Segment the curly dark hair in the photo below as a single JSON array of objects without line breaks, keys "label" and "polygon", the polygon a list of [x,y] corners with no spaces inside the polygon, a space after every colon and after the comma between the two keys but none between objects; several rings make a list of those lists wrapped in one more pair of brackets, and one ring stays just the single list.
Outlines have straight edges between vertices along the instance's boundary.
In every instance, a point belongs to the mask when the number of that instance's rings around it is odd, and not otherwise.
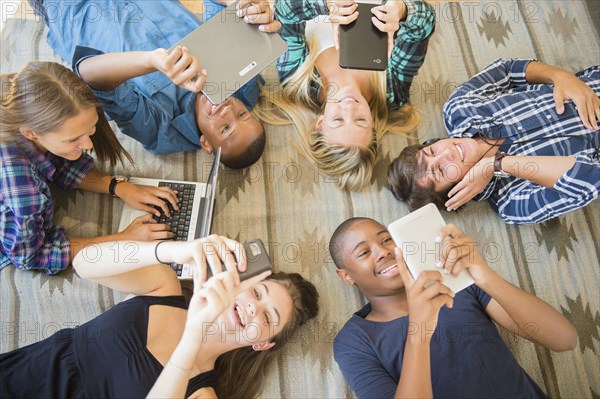
[{"label": "curly dark hair", "polygon": [[243,169],[252,165],[258,161],[263,154],[266,142],[266,136],[264,128],[261,126],[262,130],[255,140],[251,143],[247,149],[237,156],[229,156],[221,155],[221,163],[227,167],[233,169]]}]

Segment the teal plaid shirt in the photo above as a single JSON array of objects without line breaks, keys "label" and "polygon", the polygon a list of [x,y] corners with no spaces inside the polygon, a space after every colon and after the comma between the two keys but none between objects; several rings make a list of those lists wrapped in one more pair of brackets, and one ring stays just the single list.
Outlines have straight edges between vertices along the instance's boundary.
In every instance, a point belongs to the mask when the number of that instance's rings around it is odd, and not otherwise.
[{"label": "teal plaid shirt", "polygon": [[[394,48],[387,68],[387,96],[390,109],[397,109],[409,101],[409,89],[413,79],[424,62],[427,49],[428,39],[435,30],[435,15],[431,6],[423,0],[403,0],[408,8],[408,15],[406,20],[400,23],[400,28],[396,35]],[[277,67],[281,83],[294,73],[305,61],[309,55],[308,44],[305,39],[305,21],[311,20],[320,15],[329,15],[325,0],[276,0],[275,19],[279,20],[283,26],[279,33],[288,45],[289,50],[278,59]]]}]

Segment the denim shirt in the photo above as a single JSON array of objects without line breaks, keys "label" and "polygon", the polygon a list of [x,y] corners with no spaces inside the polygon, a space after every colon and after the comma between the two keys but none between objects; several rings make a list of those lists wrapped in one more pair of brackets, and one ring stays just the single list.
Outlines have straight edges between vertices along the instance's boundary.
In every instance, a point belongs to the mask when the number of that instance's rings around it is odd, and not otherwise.
[{"label": "denim shirt", "polygon": [[[78,1],[60,2],[47,0],[44,4],[48,15],[49,29],[47,40],[50,46],[65,60],[71,61],[75,72],[79,63],[86,58],[105,53],[131,51],[146,51],[158,48],[169,48],[200,25],[200,20],[179,2],[149,1],[114,1],[92,2]],[[94,90],[108,116],[116,122],[123,133],[142,143],[147,150],[156,154],[163,154],[200,149],[200,134],[195,118],[196,94],[174,85],[163,73],[155,72],[128,80],[110,91]],[[250,110],[256,102],[259,94],[258,84],[262,79],[259,75],[234,94]],[[217,4],[206,4],[204,17],[211,18],[223,8]]]}]

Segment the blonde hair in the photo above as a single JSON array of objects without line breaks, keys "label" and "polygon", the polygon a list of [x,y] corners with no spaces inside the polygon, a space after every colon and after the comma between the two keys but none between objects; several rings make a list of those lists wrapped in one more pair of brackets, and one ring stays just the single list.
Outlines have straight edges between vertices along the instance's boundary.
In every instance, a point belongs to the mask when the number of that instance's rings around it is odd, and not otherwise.
[{"label": "blonde hair", "polygon": [[[396,111],[390,112],[387,107],[386,84],[386,72],[369,72],[369,80],[373,89],[373,95],[369,105],[374,121],[374,130],[373,139],[367,147],[353,146],[346,147],[330,144],[321,131],[315,129],[317,118],[323,113],[325,104],[319,104],[310,89],[313,83],[322,85],[315,69],[317,55],[316,51],[310,51],[308,57],[302,65],[279,86],[267,85],[262,89],[260,101],[254,111],[255,115],[266,123],[277,125],[293,124],[299,136],[299,149],[301,153],[327,175],[334,178],[340,188],[353,191],[360,190],[370,181],[378,155],[378,145],[382,137],[389,132],[404,134],[412,133],[420,122],[420,117],[415,107],[411,105],[405,105]],[[314,49],[315,41],[309,44],[309,49]]]},{"label": "blonde hair", "polygon": [[59,128],[66,120],[75,116],[84,108],[94,107],[98,115],[98,121],[95,134],[91,136],[93,147],[99,161],[103,162],[108,161],[113,168],[118,161],[124,163],[124,157],[133,162],[131,157],[120,144],[105,116],[104,111],[92,90],[77,75],[67,68],[57,63],[33,61],[29,63],[16,74],[0,75],[0,142],[16,142],[23,139],[20,128],[26,128],[30,129],[38,134],[42,134]]}]

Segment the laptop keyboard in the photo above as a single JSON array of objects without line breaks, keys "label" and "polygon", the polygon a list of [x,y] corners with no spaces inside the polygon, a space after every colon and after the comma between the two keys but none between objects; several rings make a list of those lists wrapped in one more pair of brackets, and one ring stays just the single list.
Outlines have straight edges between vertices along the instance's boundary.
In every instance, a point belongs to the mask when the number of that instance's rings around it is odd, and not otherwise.
[{"label": "laptop keyboard", "polygon": [[[174,240],[179,241],[187,241],[189,232],[191,216],[192,215],[195,190],[195,185],[180,183],[159,182],[159,187],[168,187],[177,192],[177,196],[179,200],[179,211],[175,211],[171,203],[167,203],[168,208],[172,217],[167,217],[161,208],[154,207],[161,212],[161,217],[153,217],[158,223],[170,225],[171,230],[175,235]],[[172,263],[170,265],[176,272],[179,277],[182,273],[187,275],[188,271],[183,269],[188,269],[187,265]]]}]

